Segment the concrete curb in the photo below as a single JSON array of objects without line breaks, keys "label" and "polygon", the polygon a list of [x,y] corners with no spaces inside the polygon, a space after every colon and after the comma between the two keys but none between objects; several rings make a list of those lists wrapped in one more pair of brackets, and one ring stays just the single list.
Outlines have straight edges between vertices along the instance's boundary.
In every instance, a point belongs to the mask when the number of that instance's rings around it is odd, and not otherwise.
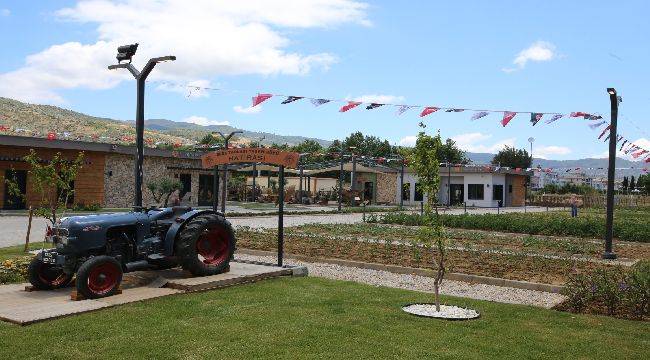
[{"label": "concrete curb", "polygon": [[[514,288],[553,293],[561,293],[565,287],[561,285],[555,285],[514,280],[484,276],[458,273],[447,273],[445,278],[450,280]],[[369,263],[357,261],[327,258],[313,257],[285,253],[285,257],[301,261],[310,262],[317,262],[382,271],[384,271],[401,274],[410,274],[429,277],[434,277],[435,273],[433,270],[392,265],[387,265],[375,263]],[[276,256],[277,252],[247,249],[237,249],[237,252],[244,254],[258,256]]]}]

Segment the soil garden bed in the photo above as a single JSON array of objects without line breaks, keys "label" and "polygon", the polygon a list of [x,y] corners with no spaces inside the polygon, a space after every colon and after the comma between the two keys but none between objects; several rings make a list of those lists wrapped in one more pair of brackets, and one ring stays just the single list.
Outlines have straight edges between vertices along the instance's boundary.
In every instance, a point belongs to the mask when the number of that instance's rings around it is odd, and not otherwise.
[{"label": "soil garden bed", "polygon": [[[285,252],[314,257],[325,257],[367,262],[422,268],[430,268],[430,252],[415,240],[415,233],[401,229],[363,224],[353,225],[310,225],[285,229]],[[542,256],[534,256],[533,250],[519,253],[499,253],[487,251],[488,247],[499,248],[493,242],[501,239],[486,236],[484,243],[476,236],[477,240],[465,241],[460,244],[469,245],[474,242],[475,250],[453,250],[448,251],[450,271],[462,273],[559,285],[566,282],[570,274],[592,271],[598,269],[619,266],[562,257],[570,252],[556,249],[557,245],[549,245],[544,248],[544,253],[559,254],[559,258],[549,258]],[[246,228],[237,228],[238,247],[243,248],[268,251],[276,249],[276,230],[253,230]],[[527,247],[522,241],[521,248]],[[520,249],[514,244],[513,250]],[[403,243],[395,243],[400,239]]]}]

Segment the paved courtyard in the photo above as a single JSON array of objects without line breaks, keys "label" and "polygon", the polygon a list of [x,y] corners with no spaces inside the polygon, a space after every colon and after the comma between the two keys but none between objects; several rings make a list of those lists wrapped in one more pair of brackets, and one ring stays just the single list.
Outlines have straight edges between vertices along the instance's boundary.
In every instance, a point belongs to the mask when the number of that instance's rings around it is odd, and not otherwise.
[{"label": "paved courtyard", "polygon": [[[0,247],[5,247],[15,245],[24,244],[27,230],[27,216],[0,216]],[[363,216],[361,213],[352,213],[350,214],[330,214],[296,215],[286,215],[284,221],[285,227],[296,226],[312,223],[335,224],[345,224],[362,222]],[[260,215],[247,217],[234,217],[228,218],[234,226],[248,226],[254,228],[272,228],[277,227],[277,216],[273,215],[266,216]],[[48,222],[41,218],[34,218],[33,221],[30,242],[41,242]],[[543,212],[547,211],[545,207],[527,207],[526,209],[522,208],[503,208],[498,210],[499,213],[518,212]],[[493,213],[497,213],[497,209],[491,208],[483,209],[467,209],[467,213],[474,214]],[[445,211],[449,214],[462,214],[465,210],[461,208]]]}]

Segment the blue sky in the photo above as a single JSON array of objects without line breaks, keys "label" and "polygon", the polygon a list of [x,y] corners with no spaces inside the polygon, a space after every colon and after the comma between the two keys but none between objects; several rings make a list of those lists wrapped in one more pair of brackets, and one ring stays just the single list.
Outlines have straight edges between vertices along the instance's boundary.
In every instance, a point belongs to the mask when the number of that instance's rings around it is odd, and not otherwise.
[{"label": "blue sky", "polygon": [[[609,116],[609,100],[605,89],[613,85],[623,97],[620,114],[620,134],[650,150],[650,140],[646,105],[650,103],[648,60],[650,56],[650,4],[646,1],[410,1],[406,2],[334,0],[294,1],[185,1],[176,0],[82,1],[51,1],[0,1],[0,95],[37,103],[48,103],[99,116],[132,120],[135,110],[135,83],[126,73],[110,72],[105,67],[115,62],[115,45],[133,42],[142,44],[133,62],[140,68],[149,57],[174,54],[179,61],[158,65],[150,80],[218,87],[224,91],[197,92],[153,82],[148,87],[146,117],[209,123],[225,123],[250,130],[333,139],[358,131],[388,139],[392,143],[408,144],[419,129],[418,109],[398,117],[391,106],[368,111],[360,107],[345,113],[337,112],[342,103],[331,103],[315,108],[305,100],[282,106],[279,98],[272,98],[255,111],[249,109],[251,95],[262,92],[340,99],[380,97],[383,101],[430,106],[569,113],[576,110]],[[505,129],[499,124],[501,113],[471,122],[472,111],[454,114],[439,112],[424,118],[428,131],[440,130],[443,136],[455,138],[466,151],[496,152],[504,143],[528,148],[527,138],[535,137],[535,154],[551,159],[570,159],[604,155],[608,145],[595,139],[600,132],[588,129],[585,120],[563,119],[553,124],[530,127],[528,114],[519,114]]]}]

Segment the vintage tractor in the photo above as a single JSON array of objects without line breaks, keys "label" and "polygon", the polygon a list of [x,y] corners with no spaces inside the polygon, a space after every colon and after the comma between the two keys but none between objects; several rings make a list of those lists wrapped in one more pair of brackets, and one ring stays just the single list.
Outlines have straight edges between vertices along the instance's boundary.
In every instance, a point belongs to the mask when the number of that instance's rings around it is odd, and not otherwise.
[{"label": "vintage tractor", "polygon": [[145,211],[68,217],[63,219],[48,231],[47,237],[55,244],[55,248],[41,251],[32,261],[29,267],[29,281],[36,289],[47,290],[70,286],[74,277],[78,293],[89,299],[110,296],[118,291],[123,273],[138,270],[171,268],[179,265],[196,276],[214,275],[227,271],[235,249],[235,237],[231,226],[221,213],[210,210],[194,210],[188,207],[152,208]]}]

